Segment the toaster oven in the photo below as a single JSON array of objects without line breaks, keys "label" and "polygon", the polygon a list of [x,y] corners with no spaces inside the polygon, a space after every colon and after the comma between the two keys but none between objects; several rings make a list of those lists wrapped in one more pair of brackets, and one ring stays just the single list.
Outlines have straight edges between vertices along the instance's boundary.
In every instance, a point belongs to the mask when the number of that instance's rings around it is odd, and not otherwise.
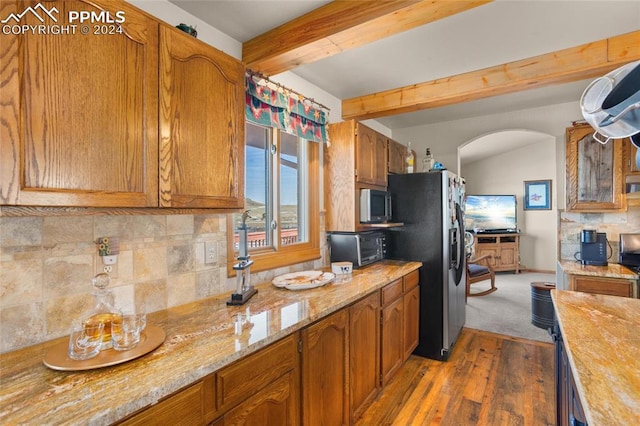
[{"label": "toaster oven", "polygon": [[330,262],[336,262],[345,261],[352,262],[355,268],[361,267],[383,259],[386,253],[386,241],[384,233],[379,231],[369,231],[357,233],[330,233],[329,240]]}]

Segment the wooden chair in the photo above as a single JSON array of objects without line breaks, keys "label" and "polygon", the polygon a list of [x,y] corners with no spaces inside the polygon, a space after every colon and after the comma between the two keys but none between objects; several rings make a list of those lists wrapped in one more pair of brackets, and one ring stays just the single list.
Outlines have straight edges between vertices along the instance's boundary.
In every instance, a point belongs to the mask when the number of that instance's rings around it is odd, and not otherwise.
[{"label": "wooden chair", "polygon": [[[466,277],[466,296],[483,296],[494,292],[498,289],[495,285],[495,273],[492,266],[488,260],[492,257],[489,255],[485,255],[477,258],[471,258],[467,260]],[[471,293],[471,285],[486,280],[490,280],[490,288],[479,292]]]}]

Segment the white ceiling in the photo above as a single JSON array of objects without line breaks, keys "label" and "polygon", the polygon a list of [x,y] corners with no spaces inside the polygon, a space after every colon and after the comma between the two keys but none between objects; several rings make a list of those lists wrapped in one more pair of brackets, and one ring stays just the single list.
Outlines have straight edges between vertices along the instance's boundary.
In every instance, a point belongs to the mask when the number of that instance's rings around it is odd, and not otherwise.
[{"label": "white ceiling", "polygon": [[[498,0],[461,13],[316,62],[296,68],[292,72],[338,98],[345,99],[484,68],[594,41],[640,29],[640,1],[590,0],[556,1],[544,0]],[[259,1],[237,0],[169,0],[175,4],[237,40],[243,42],[329,2],[327,1],[295,0],[282,1],[268,0]],[[382,124],[392,130],[431,123],[567,102],[577,101],[589,81],[538,89],[455,105],[377,119]]]}]

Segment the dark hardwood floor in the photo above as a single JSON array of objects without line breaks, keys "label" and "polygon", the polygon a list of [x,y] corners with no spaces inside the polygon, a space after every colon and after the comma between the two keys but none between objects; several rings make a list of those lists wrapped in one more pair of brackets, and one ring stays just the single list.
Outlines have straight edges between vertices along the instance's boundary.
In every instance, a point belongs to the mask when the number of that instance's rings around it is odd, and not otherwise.
[{"label": "dark hardwood floor", "polygon": [[412,355],[394,379],[383,391],[358,421],[358,425],[530,425],[555,425],[554,351],[552,344],[517,338],[465,328],[461,333],[447,362],[436,361]]}]

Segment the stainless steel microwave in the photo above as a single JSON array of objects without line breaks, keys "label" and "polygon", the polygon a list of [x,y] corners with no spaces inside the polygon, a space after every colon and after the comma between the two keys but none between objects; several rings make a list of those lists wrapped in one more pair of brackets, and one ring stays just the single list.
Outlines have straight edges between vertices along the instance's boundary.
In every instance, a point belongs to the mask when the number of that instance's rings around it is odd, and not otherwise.
[{"label": "stainless steel microwave", "polygon": [[371,189],[360,189],[360,223],[382,223],[390,221],[392,218],[392,208],[391,197],[389,192]]}]

